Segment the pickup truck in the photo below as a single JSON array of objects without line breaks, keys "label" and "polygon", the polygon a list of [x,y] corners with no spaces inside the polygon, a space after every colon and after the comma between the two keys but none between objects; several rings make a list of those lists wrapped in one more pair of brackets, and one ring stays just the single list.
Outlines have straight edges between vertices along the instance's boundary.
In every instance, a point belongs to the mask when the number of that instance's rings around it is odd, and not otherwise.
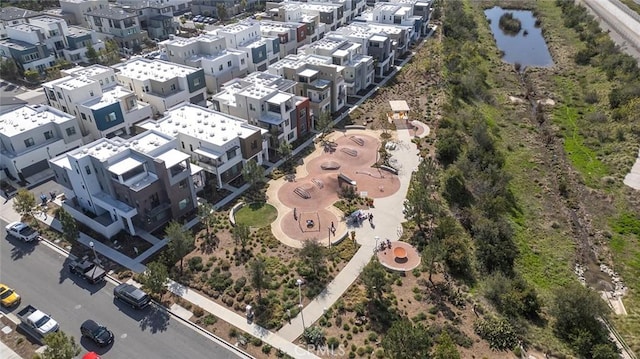
[{"label": "pickup truck", "polygon": [[35,230],[28,225],[22,222],[15,222],[8,224],[5,228],[8,235],[12,236],[21,240],[25,242],[29,242],[38,239],[40,234]]},{"label": "pickup truck", "polygon": [[31,305],[29,305],[17,313],[17,315],[21,322],[18,327],[38,341],[38,343],[42,344],[42,340],[45,335],[59,331],[59,324],[47,314]]},{"label": "pickup truck", "polygon": [[104,269],[94,262],[85,257],[85,258],[80,259],[70,262],[68,266],[71,273],[79,275],[85,278],[85,280],[92,284],[99,283],[105,279],[106,273]]}]

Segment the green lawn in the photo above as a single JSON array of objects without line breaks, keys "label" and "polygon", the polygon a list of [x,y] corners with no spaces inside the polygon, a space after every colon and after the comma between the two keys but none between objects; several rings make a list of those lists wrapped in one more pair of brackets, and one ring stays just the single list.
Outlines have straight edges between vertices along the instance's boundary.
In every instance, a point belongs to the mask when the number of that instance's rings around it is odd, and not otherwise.
[{"label": "green lawn", "polygon": [[251,227],[258,228],[264,227],[272,223],[277,217],[277,210],[272,205],[262,202],[257,202],[246,205],[235,213],[236,223],[244,224]]}]

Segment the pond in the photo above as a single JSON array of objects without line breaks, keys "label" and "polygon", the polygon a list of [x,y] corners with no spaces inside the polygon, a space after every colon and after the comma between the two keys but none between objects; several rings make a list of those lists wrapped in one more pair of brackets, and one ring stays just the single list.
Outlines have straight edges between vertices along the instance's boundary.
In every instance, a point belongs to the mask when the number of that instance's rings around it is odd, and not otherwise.
[{"label": "pond", "polygon": [[[485,10],[485,16],[490,20],[490,27],[496,41],[498,47],[503,53],[503,61],[513,64],[518,63],[524,67],[531,66],[541,67],[552,66],[553,62],[540,27],[536,25],[536,19],[532,12],[527,10],[515,10],[503,9],[496,6],[492,8]],[[507,13],[511,13],[514,19],[520,20],[521,28],[516,32],[511,32],[501,29],[499,24],[501,16]]]}]

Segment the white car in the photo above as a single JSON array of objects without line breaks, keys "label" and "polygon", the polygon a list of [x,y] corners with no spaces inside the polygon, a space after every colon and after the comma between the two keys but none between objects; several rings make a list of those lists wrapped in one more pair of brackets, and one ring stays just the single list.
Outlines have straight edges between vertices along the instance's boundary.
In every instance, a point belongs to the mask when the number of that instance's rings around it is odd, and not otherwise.
[{"label": "white car", "polygon": [[9,224],[5,227],[8,235],[13,236],[25,242],[30,242],[37,239],[40,235],[39,233],[28,225],[22,222],[14,222]]}]

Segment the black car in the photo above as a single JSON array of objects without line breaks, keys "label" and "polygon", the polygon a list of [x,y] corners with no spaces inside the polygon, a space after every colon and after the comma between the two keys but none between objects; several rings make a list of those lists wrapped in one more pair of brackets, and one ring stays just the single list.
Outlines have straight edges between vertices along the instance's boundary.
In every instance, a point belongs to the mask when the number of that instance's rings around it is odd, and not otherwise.
[{"label": "black car", "polygon": [[81,333],[83,337],[87,337],[93,341],[99,346],[106,346],[112,343],[114,339],[113,333],[104,326],[101,325],[92,320],[87,320],[81,324]]},{"label": "black car", "polygon": [[124,283],[119,285],[114,288],[114,296],[118,299],[130,305],[136,309],[142,309],[150,304],[150,296],[140,289],[130,284]]}]

